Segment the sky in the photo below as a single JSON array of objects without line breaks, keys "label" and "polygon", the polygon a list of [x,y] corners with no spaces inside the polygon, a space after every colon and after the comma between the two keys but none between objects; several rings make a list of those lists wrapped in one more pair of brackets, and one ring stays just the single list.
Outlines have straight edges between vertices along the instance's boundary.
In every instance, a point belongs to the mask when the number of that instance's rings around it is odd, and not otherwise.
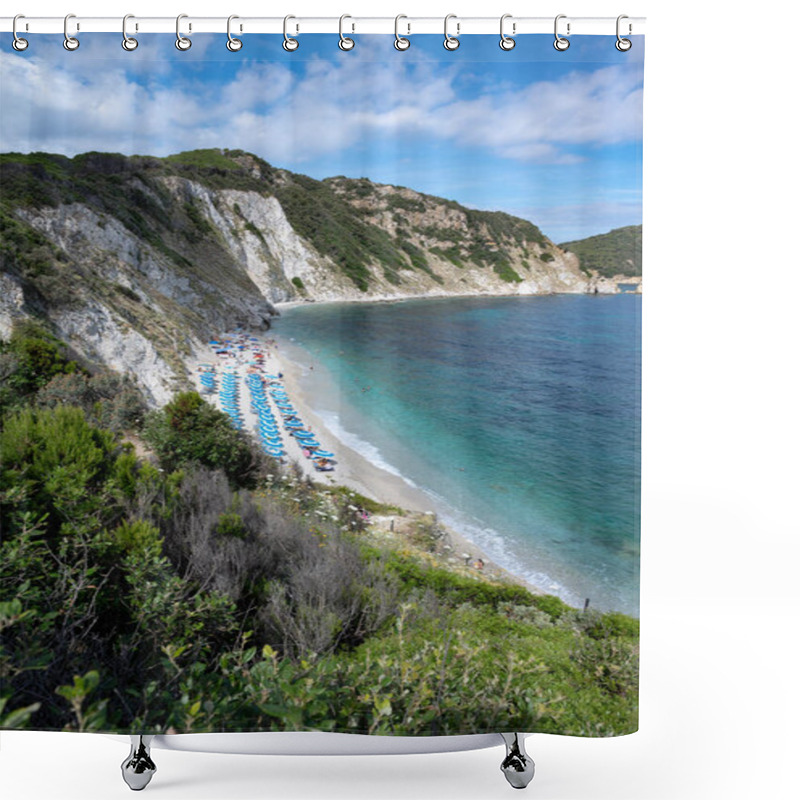
[{"label": "sky", "polygon": [[441,36],[413,35],[409,50],[396,52],[391,35],[361,35],[352,51],[342,52],[331,34],[306,34],[295,52],[284,52],[279,35],[244,35],[242,50],[230,54],[222,34],[197,34],[189,51],[178,52],[172,34],[147,34],[133,53],[122,50],[119,34],[85,34],[77,51],[66,52],[60,35],[30,36],[31,46],[21,54],[12,50],[8,36],[0,44],[0,152],[44,151],[72,155],[90,150],[162,156],[199,148],[244,149],[276,166],[319,178],[342,175],[405,186],[481,209],[501,210],[533,221],[554,241],[563,242],[642,222],[641,157],[644,38],[634,36],[631,51],[618,53],[612,36],[573,36],[568,51],[556,52],[551,35],[519,37],[514,51],[500,50],[497,35],[464,36],[458,51],[444,50]]}]

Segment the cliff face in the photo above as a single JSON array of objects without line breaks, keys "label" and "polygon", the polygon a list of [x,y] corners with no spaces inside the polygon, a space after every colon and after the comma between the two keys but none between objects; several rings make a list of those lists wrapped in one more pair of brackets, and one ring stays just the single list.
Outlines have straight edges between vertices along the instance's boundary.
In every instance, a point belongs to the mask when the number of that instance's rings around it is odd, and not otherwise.
[{"label": "cliff face", "polygon": [[34,315],[48,320],[56,333],[91,361],[135,374],[152,403],[161,403],[187,379],[183,362],[211,332],[243,326],[255,330],[268,328],[278,302],[305,300],[398,298],[418,295],[521,294],[560,292],[614,291],[617,285],[581,271],[577,257],[552,244],[534,224],[502,213],[477,211],[408,189],[343,178],[318,181],[278,169],[249,154],[233,151],[197,151],[161,159],[92,153],[72,158],[43,154],[0,156],[2,191],[0,195],[0,335],[6,336],[15,318]]}]

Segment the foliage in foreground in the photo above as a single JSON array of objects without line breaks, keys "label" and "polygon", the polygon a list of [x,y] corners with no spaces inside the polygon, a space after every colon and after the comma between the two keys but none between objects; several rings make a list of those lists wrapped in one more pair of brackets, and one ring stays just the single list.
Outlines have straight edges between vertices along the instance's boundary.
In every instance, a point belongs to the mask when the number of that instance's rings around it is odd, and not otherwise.
[{"label": "foliage in foreground", "polygon": [[204,401],[196,391],[180,393],[161,410],[150,414],[146,419],[143,432],[144,439],[154,450],[164,469],[170,471],[193,464],[221,469],[236,487],[254,488],[266,462],[241,434],[229,425],[225,414]]},{"label": "foliage in foreground", "polygon": [[295,474],[259,473],[236,448],[241,436],[209,412],[198,396],[182,395],[144,426],[160,458],[155,464],[137,457],[130,446],[79,405],[51,404],[53,378],[81,373],[61,371],[4,413],[0,445],[0,727],[103,731],[319,730],[419,735],[522,729],[585,735],[612,735],[636,729],[638,622],[622,615],[577,612],[553,597],[532,595],[523,588],[439,567],[410,546],[399,549],[378,539],[351,512],[352,494],[318,489]]}]

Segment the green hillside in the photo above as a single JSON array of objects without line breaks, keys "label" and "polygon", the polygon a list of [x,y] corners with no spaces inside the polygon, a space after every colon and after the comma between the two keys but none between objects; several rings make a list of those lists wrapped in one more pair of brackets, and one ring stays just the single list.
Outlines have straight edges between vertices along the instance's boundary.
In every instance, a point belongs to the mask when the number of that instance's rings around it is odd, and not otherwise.
[{"label": "green hillside", "polygon": [[[44,153],[0,155],[0,170],[3,186],[0,196],[0,211],[6,227],[19,228],[20,220],[8,220],[16,207],[56,206],[63,203],[81,203],[120,220],[129,231],[183,267],[199,268],[210,260],[211,275],[219,275],[223,258],[212,227],[193,198],[177,204],[163,182],[169,178],[188,179],[213,191],[236,190],[277,198],[293,229],[324,257],[328,257],[361,292],[368,292],[377,273],[396,286],[403,283],[403,272],[421,271],[441,284],[427,256],[431,241],[448,244],[446,258],[460,266],[478,269],[492,268],[501,280],[512,284],[523,280],[511,264],[516,260],[536,261],[528,246],[538,244],[546,263],[552,260],[552,245],[534,224],[501,212],[474,211],[452,201],[416,193],[401,187],[383,187],[368,180],[339,178],[321,181],[276,168],[256,156],[237,150],[196,150],[162,158],[104,153],[87,153],[72,157]],[[463,221],[456,231],[429,226],[424,215],[442,208],[455,212]],[[392,227],[388,230],[380,215],[393,211]],[[416,224],[410,220],[409,211],[417,212]],[[403,194],[414,194],[412,201]]]},{"label": "green hillside", "polygon": [[631,276],[642,276],[642,225],[634,225],[615,229],[605,234],[598,235],[575,241],[566,242],[558,245],[564,250],[573,252],[578,256],[582,270],[588,274],[594,271],[605,277],[613,277],[617,275]]}]

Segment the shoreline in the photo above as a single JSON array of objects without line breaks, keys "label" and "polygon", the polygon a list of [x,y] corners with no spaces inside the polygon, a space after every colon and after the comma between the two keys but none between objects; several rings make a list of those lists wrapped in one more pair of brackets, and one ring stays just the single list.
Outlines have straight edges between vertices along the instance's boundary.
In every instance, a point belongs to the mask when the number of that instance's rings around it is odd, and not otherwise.
[{"label": "shoreline", "polygon": [[398,303],[413,300],[442,300],[464,298],[516,298],[549,297],[560,295],[573,296],[613,296],[629,294],[642,296],[642,276],[627,277],[623,276],[605,279],[610,284],[627,284],[638,287],[636,291],[621,291],[617,288],[613,291],[547,291],[525,292],[470,292],[466,293],[450,292],[429,292],[425,293],[357,296],[332,299],[320,299],[308,298],[270,303],[280,316],[280,311],[300,306],[317,305],[375,303]]},{"label": "shoreline", "polygon": [[[456,567],[474,574],[523,586],[534,594],[547,594],[544,590],[497,563],[485,550],[457,530],[441,522],[432,501],[424,491],[409,484],[405,479],[380,467],[345,443],[324,424],[300,385],[304,366],[291,358],[273,337],[246,333],[248,337],[256,338],[264,351],[263,372],[281,375],[287,394],[301,416],[315,432],[323,447],[336,453],[336,465],[333,473],[317,473],[293,437],[286,436],[286,458],[300,467],[303,475],[322,487],[346,487],[378,503],[393,506],[418,516],[431,515],[444,533],[445,548],[448,552],[448,567]],[[206,400],[219,408],[218,395],[208,395],[199,384],[199,368],[200,364],[214,364],[218,370],[235,370],[243,380],[249,366],[242,358],[222,360],[205,341],[188,364],[193,385]],[[245,431],[252,436],[257,423],[243,388],[241,408]],[[374,524],[384,526],[383,532],[389,533],[395,522],[405,519],[405,515],[377,517]],[[484,565],[480,570],[471,565],[479,561]]]}]

